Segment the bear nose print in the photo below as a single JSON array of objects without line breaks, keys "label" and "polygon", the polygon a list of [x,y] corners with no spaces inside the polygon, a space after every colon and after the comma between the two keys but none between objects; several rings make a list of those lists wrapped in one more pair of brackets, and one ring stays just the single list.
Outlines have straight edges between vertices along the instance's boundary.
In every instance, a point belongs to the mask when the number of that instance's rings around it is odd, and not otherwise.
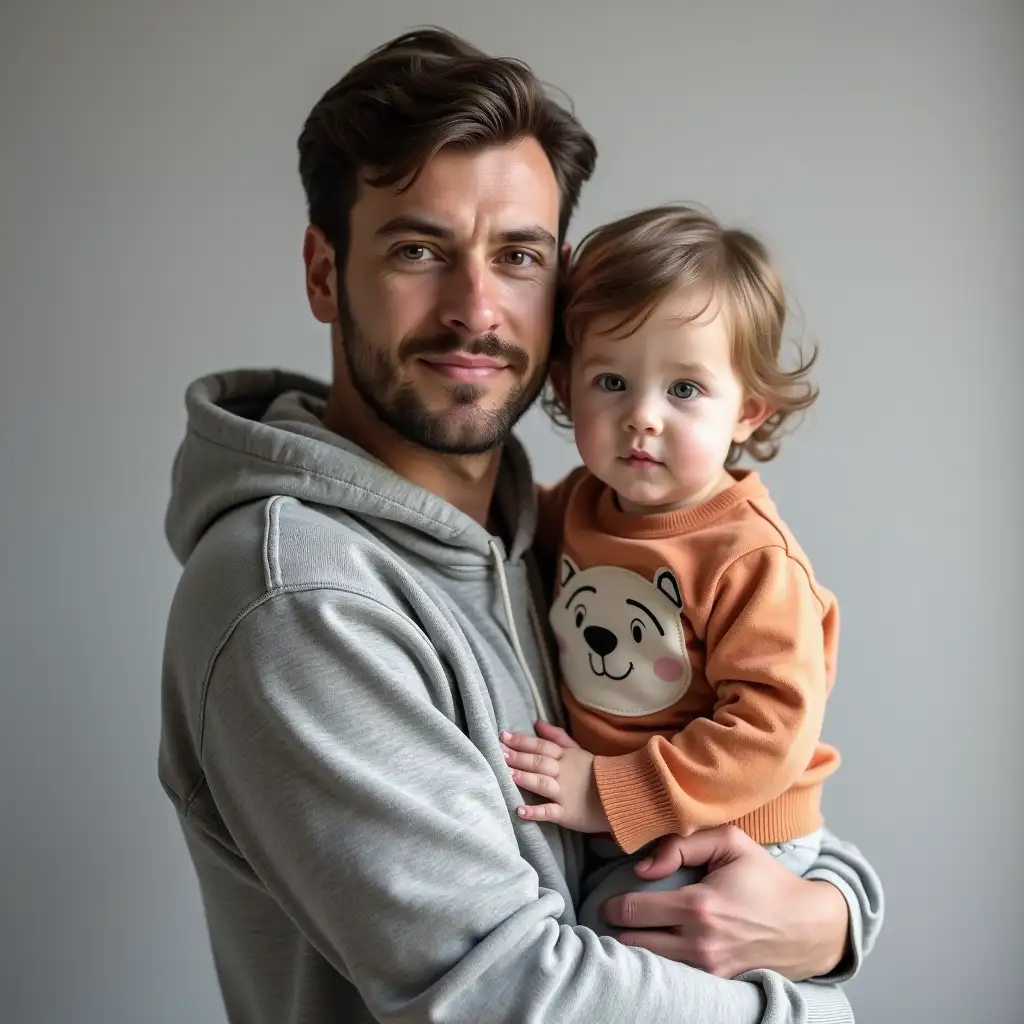
[{"label": "bear nose print", "polygon": [[601,657],[605,657],[616,649],[617,643],[617,638],[613,632],[601,626],[588,626],[583,631],[584,638],[589,647]]}]

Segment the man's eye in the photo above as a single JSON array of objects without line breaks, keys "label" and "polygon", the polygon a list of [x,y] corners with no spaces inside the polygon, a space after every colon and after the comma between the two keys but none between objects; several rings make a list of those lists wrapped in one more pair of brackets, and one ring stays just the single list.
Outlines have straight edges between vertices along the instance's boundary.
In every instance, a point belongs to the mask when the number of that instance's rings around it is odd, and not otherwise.
[{"label": "man's eye", "polygon": [[619,375],[608,373],[603,373],[598,375],[595,381],[596,386],[601,389],[610,392],[620,392],[625,390],[626,386],[625,380]]},{"label": "man's eye", "polygon": [[510,265],[520,267],[526,267],[534,265],[537,261],[535,256],[531,253],[521,250],[512,250],[505,253],[505,261]]},{"label": "man's eye", "polygon": [[433,254],[427,247],[419,244],[412,243],[401,246],[397,251],[404,260],[411,262],[424,262],[432,258]]},{"label": "man's eye", "polygon": [[699,391],[693,383],[686,381],[677,381],[670,386],[669,390],[669,394],[674,397],[684,401],[693,399],[699,395]]}]

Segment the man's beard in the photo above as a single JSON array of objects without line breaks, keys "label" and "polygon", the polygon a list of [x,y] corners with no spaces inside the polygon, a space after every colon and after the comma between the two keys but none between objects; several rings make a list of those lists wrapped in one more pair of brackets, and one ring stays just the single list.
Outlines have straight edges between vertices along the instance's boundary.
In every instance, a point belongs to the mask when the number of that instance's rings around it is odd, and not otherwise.
[{"label": "man's beard", "polygon": [[[501,445],[542,390],[546,376],[546,364],[542,361],[524,381],[530,360],[524,351],[490,333],[467,343],[451,332],[427,337],[412,337],[402,343],[395,358],[374,347],[354,319],[346,305],[340,315],[341,341],[350,381],[362,399],[381,421],[406,440],[433,452],[460,456],[486,453]],[[427,408],[411,382],[398,384],[402,365],[419,356],[457,352],[506,360],[518,380],[502,407],[493,410],[471,409],[486,393],[486,389],[474,384],[454,383],[446,389],[455,406],[464,411],[443,410],[435,412]]]}]

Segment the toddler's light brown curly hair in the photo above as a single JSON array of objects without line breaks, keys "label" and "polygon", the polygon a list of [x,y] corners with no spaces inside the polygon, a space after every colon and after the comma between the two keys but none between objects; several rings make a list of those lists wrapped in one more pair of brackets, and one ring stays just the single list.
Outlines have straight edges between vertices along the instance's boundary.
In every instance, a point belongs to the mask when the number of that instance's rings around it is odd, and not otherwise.
[{"label": "toddler's light brown curly hair", "polygon": [[[566,278],[560,301],[561,314],[552,349],[552,363],[567,366],[579,341],[596,320],[611,318],[609,332],[627,339],[643,324],[662,300],[678,289],[691,289],[707,298],[690,320],[697,320],[711,308],[729,319],[734,369],[747,392],[763,399],[772,412],[743,445],[732,445],[726,465],[734,465],[745,451],[757,461],[768,461],[777,454],[784,426],[790,417],[811,407],[819,392],[807,376],[817,357],[816,345],[806,358],[801,350],[797,367],[786,370],[780,360],[787,318],[787,299],[779,275],[764,244],[746,230],[728,229],[697,207],[677,203],[639,212],[593,230],[582,241]],[[571,426],[571,413],[565,397],[549,385],[541,403],[557,425]]]}]

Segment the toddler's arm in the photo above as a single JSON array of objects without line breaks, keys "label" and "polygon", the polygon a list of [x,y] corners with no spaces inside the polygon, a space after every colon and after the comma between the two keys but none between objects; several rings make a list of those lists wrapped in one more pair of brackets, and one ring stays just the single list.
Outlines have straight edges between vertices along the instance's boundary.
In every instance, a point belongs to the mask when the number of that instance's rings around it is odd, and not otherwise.
[{"label": "toddler's arm", "polygon": [[782,548],[771,546],[752,551],[729,565],[719,580],[707,625],[705,674],[717,697],[712,717],[697,719],[669,739],[657,735],[638,751],[617,757],[596,757],[594,765],[595,780],[614,836],[628,853],[664,835],[683,834],[737,820],[782,795],[809,769],[820,733],[830,679],[824,640],[823,617],[827,612],[804,567]]}]

